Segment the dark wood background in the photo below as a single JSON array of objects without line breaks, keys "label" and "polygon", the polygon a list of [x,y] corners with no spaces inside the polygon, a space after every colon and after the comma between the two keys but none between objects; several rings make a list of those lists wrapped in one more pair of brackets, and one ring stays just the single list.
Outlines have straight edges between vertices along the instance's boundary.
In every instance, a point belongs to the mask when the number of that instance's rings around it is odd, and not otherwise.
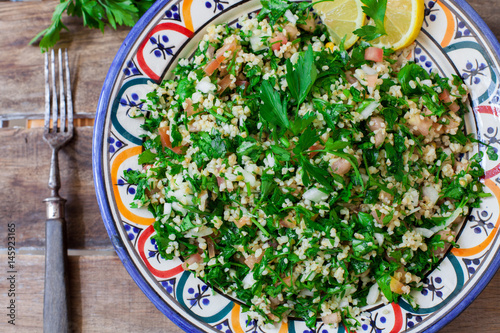
[{"label": "dark wood background", "polygon": [[[0,267],[4,267],[0,273],[0,310],[8,305],[6,273],[7,223],[16,223],[16,265],[18,275],[16,297],[17,314],[15,327],[8,324],[3,310],[0,311],[0,332],[41,332],[43,311],[44,233],[45,208],[41,201],[49,194],[47,187],[50,152],[42,137],[42,131],[37,120],[43,118],[44,97],[43,80],[43,57],[37,47],[27,45],[31,38],[48,25],[58,0],[16,2],[0,1],[0,124],[0,141],[2,145],[0,152],[0,236]],[[108,69],[118,49],[128,32],[129,28],[120,28],[115,31],[106,28],[105,33],[81,28],[81,19],[65,17],[64,22],[70,31],[63,31],[58,46],[69,50],[75,109],[79,123],[73,140],[60,154],[62,187],[61,195],[68,200],[67,209],[71,303],[71,324],[74,332],[182,332],[161,313],[160,313],[135,284],[115,254],[100,216],[93,185],[91,158],[92,124],[101,88]],[[446,333],[471,331],[500,332],[500,273],[497,273],[481,295],[464,312],[441,331]],[[500,0],[471,0],[470,3],[491,28],[496,37],[500,37]],[[28,121],[32,128],[25,128]],[[24,128],[15,128],[16,124]]]}]

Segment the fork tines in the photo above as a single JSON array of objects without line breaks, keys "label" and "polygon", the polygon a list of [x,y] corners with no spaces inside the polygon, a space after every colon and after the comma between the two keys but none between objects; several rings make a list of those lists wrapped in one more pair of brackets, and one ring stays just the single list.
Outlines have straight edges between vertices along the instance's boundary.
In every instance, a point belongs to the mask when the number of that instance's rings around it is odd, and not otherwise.
[{"label": "fork tines", "polygon": [[69,69],[67,48],[65,49],[64,58],[64,69],[63,66],[63,59],[61,49],[58,50],[58,85],[56,85],[56,78],[55,53],[53,49],[50,52],[50,71],[49,68],[49,59],[48,52],[45,53],[45,121],[44,125],[45,129],[45,133],[51,133],[64,132],[73,133],[73,106],[71,94],[70,73]]}]

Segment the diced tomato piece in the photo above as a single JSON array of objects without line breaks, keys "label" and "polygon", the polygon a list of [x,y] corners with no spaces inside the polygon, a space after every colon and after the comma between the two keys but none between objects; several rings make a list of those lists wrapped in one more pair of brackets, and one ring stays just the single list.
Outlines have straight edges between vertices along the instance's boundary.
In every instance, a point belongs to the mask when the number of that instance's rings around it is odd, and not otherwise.
[{"label": "diced tomato piece", "polygon": [[249,217],[245,216],[244,216],[239,219],[239,220],[234,222],[238,228],[241,228],[246,225],[251,225],[252,223]]},{"label": "diced tomato piece", "polygon": [[346,74],[346,78],[349,83],[353,84],[358,81],[357,80],[356,78],[352,76],[352,75],[349,71],[344,74]]},{"label": "diced tomato piece", "polygon": [[305,21],[305,24],[299,24],[298,27],[306,31],[310,32],[314,32],[314,29],[315,31],[317,25],[316,22],[314,15],[311,13],[309,13],[308,16]]},{"label": "diced tomato piece", "polygon": [[290,228],[292,229],[297,227],[296,220],[295,222],[295,217],[292,211],[290,211],[288,215],[279,221],[279,225],[286,228]]},{"label": "diced tomato piece", "polygon": [[457,103],[453,102],[449,107],[450,111],[452,112],[456,112],[460,110],[460,106]]},{"label": "diced tomato piece", "polygon": [[351,166],[350,162],[345,159],[341,158],[340,159],[331,164],[331,169],[334,171],[332,172],[341,176],[345,175],[351,168]]},{"label": "diced tomato piece", "polygon": [[192,102],[190,98],[187,98],[185,101],[187,105],[186,106],[185,111],[187,116],[189,117],[193,115],[195,113],[194,110]]},{"label": "diced tomato piece", "polygon": [[237,80],[235,83],[237,87],[244,85],[246,89],[249,85],[249,82],[247,81],[241,80]]},{"label": "diced tomato piece", "polygon": [[316,143],[312,145],[308,150],[313,152],[308,153],[310,154],[308,155],[312,158],[318,154],[320,152],[316,152],[313,150],[320,150],[324,149],[324,146],[318,143]]},{"label": "diced tomato piece", "polygon": [[277,35],[269,40],[270,43],[273,51],[276,51],[280,49],[282,45],[285,45],[288,41],[287,37],[283,34],[282,33],[278,33]]},{"label": "diced tomato piece", "polygon": [[207,63],[207,64],[204,70],[206,75],[209,76],[211,76],[220,65],[222,61],[220,61],[216,58]]},{"label": "diced tomato piece", "polygon": [[191,264],[196,263],[200,263],[204,260],[203,259],[198,252],[195,254],[191,255],[187,260],[182,263],[182,265],[181,265],[184,270],[188,270],[188,268]]},{"label": "diced tomato piece", "polygon": [[375,62],[379,62],[383,61],[383,49],[376,47],[368,47],[365,51],[365,57],[364,55],[365,60],[373,61]]},{"label": "diced tomato piece", "polygon": [[231,75],[228,74],[218,81],[218,87],[219,85],[218,92],[219,93],[221,93],[225,91],[231,84]]},{"label": "diced tomato piece", "polygon": [[296,26],[289,24],[285,26],[284,29],[288,38],[291,40],[295,40],[296,39],[299,32]]},{"label": "diced tomato piece", "polygon": [[255,264],[257,264],[261,261],[264,254],[264,253],[263,249],[262,252],[259,257],[256,257],[255,254],[253,254],[247,257],[244,262],[251,270],[254,268]]},{"label": "diced tomato piece", "polygon": [[182,150],[180,146],[174,147],[172,147],[172,144],[170,140],[170,135],[167,133],[169,129],[168,125],[164,127],[160,127],[159,130],[160,137],[162,145],[165,149],[165,147],[171,150],[175,153],[177,154],[181,154]]},{"label": "diced tomato piece", "polygon": [[339,312],[335,312],[324,316],[322,317],[321,318],[324,324],[339,324],[342,320],[342,318]]},{"label": "diced tomato piece", "polygon": [[449,91],[445,89],[442,93],[438,96],[440,100],[446,103],[451,103],[450,95]]},{"label": "diced tomato piece", "polygon": [[207,64],[204,70],[207,76],[208,75],[209,76],[213,74],[216,69],[219,68],[222,63],[226,58],[224,54],[228,51],[232,52],[236,50],[238,45],[235,39],[234,39],[229,43],[225,43],[220,49],[219,48],[215,54],[215,58],[209,62]]},{"label": "diced tomato piece", "polygon": [[219,187],[223,184],[225,183],[225,179],[221,177],[216,177],[217,181]]},{"label": "diced tomato piece", "polygon": [[283,283],[288,286],[290,287],[292,284],[292,277],[290,276],[286,276],[288,277],[283,278]]},{"label": "diced tomato piece", "polygon": [[288,228],[292,229],[297,227],[297,225],[293,222],[287,218],[285,218],[279,221],[280,226],[287,228]]},{"label": "diced tomato piece", "polygon": [[234,39],[229,43],[228,43],[225,41],[224,45],[219,49],[216,52],[215,57],[221,61],[219,62],[221,62],[227,58],[223,55],[228,51],[232,51],[231,52],[235,51],[238,45],[237,44],[236,39]]},{"label": "diced tomato piece", "polygon": [[215,47],[213,45],[209,45],[209,47],[208,47],[206,52],[206,56],[208,59],[212,59],[214,55],[215,51]]},{"label": "diced tomato piece", "polygon": [[372,75],[367,75],[366,78],[367,83],[368,87],[376,87],[376,85],[378,78],[378,74],[374,74]]}]

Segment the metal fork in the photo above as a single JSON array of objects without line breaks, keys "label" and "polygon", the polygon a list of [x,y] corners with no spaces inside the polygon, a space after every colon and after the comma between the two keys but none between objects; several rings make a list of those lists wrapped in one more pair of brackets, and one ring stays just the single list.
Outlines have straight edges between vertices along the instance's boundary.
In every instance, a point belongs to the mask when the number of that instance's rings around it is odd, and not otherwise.
[{"label": "metal fork", "polygon": [[51,196],[45,199],[47,216],[46,229],[45,274],[44,301],[44,333],[68,332],[68,316],[66,254],[66,227],[64,207],[66,200],[60,197],[58,193],[60,186],[60,179],[58,159],[58,152],[73,136],[73,108],[67,50],[64,55],[64,72],[63,68],[63,59],[61,49],[58,50],[58,88],[56,84],[55,52],[51,49],[50,70],[49,69],[49,55],[45,53],[45,107],[44,140],[50,145],[52,152],[48,186],[51,191]]}]

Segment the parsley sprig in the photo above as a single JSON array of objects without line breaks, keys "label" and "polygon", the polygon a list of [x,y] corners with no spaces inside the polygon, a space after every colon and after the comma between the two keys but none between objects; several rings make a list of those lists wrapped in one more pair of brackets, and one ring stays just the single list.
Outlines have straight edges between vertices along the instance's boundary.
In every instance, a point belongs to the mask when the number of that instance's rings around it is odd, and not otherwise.
[{"label": "parsley sprig", "polygon": [[385,13],[386,12],[387,0],[360,0],[365,6],[361,7],[366,15],[373,19],[375,26],[370,25],[366,25],[354,31],[354,33],[364,40],[369,41],[373,40],[382,36],[386,34],[384,23]]},{"label": "parsley sprig", "polygon": [[291,59],[287,59],[286,64],[287,73],[286,74],[286,80],[292,96],[296,101],[297,109],[304,102],[312,87],[317,77],[318,73],[315,62],[312,48],[310,44],[306,52],[298,57],[296,65],[292,65]]},{"label": "parsley sprig", "polygon": [[39,33],[29,42],[33,44],[41,38],[39,45],[43,52],[55,45],[60,38],[60,33],[62,29],[69,30],[63,22],[63,13],[66,12],[70,16],[83,18],[83,25],[92,28],[97,28],[104,32],[105,26],[110,26],[114,29],[122,25],[132,27],[138,20],[151,6],[155,0],[146,0],[142,1],[138,0],[61,0],[61,2],[57,5],[53,14],[51,25]]}]

